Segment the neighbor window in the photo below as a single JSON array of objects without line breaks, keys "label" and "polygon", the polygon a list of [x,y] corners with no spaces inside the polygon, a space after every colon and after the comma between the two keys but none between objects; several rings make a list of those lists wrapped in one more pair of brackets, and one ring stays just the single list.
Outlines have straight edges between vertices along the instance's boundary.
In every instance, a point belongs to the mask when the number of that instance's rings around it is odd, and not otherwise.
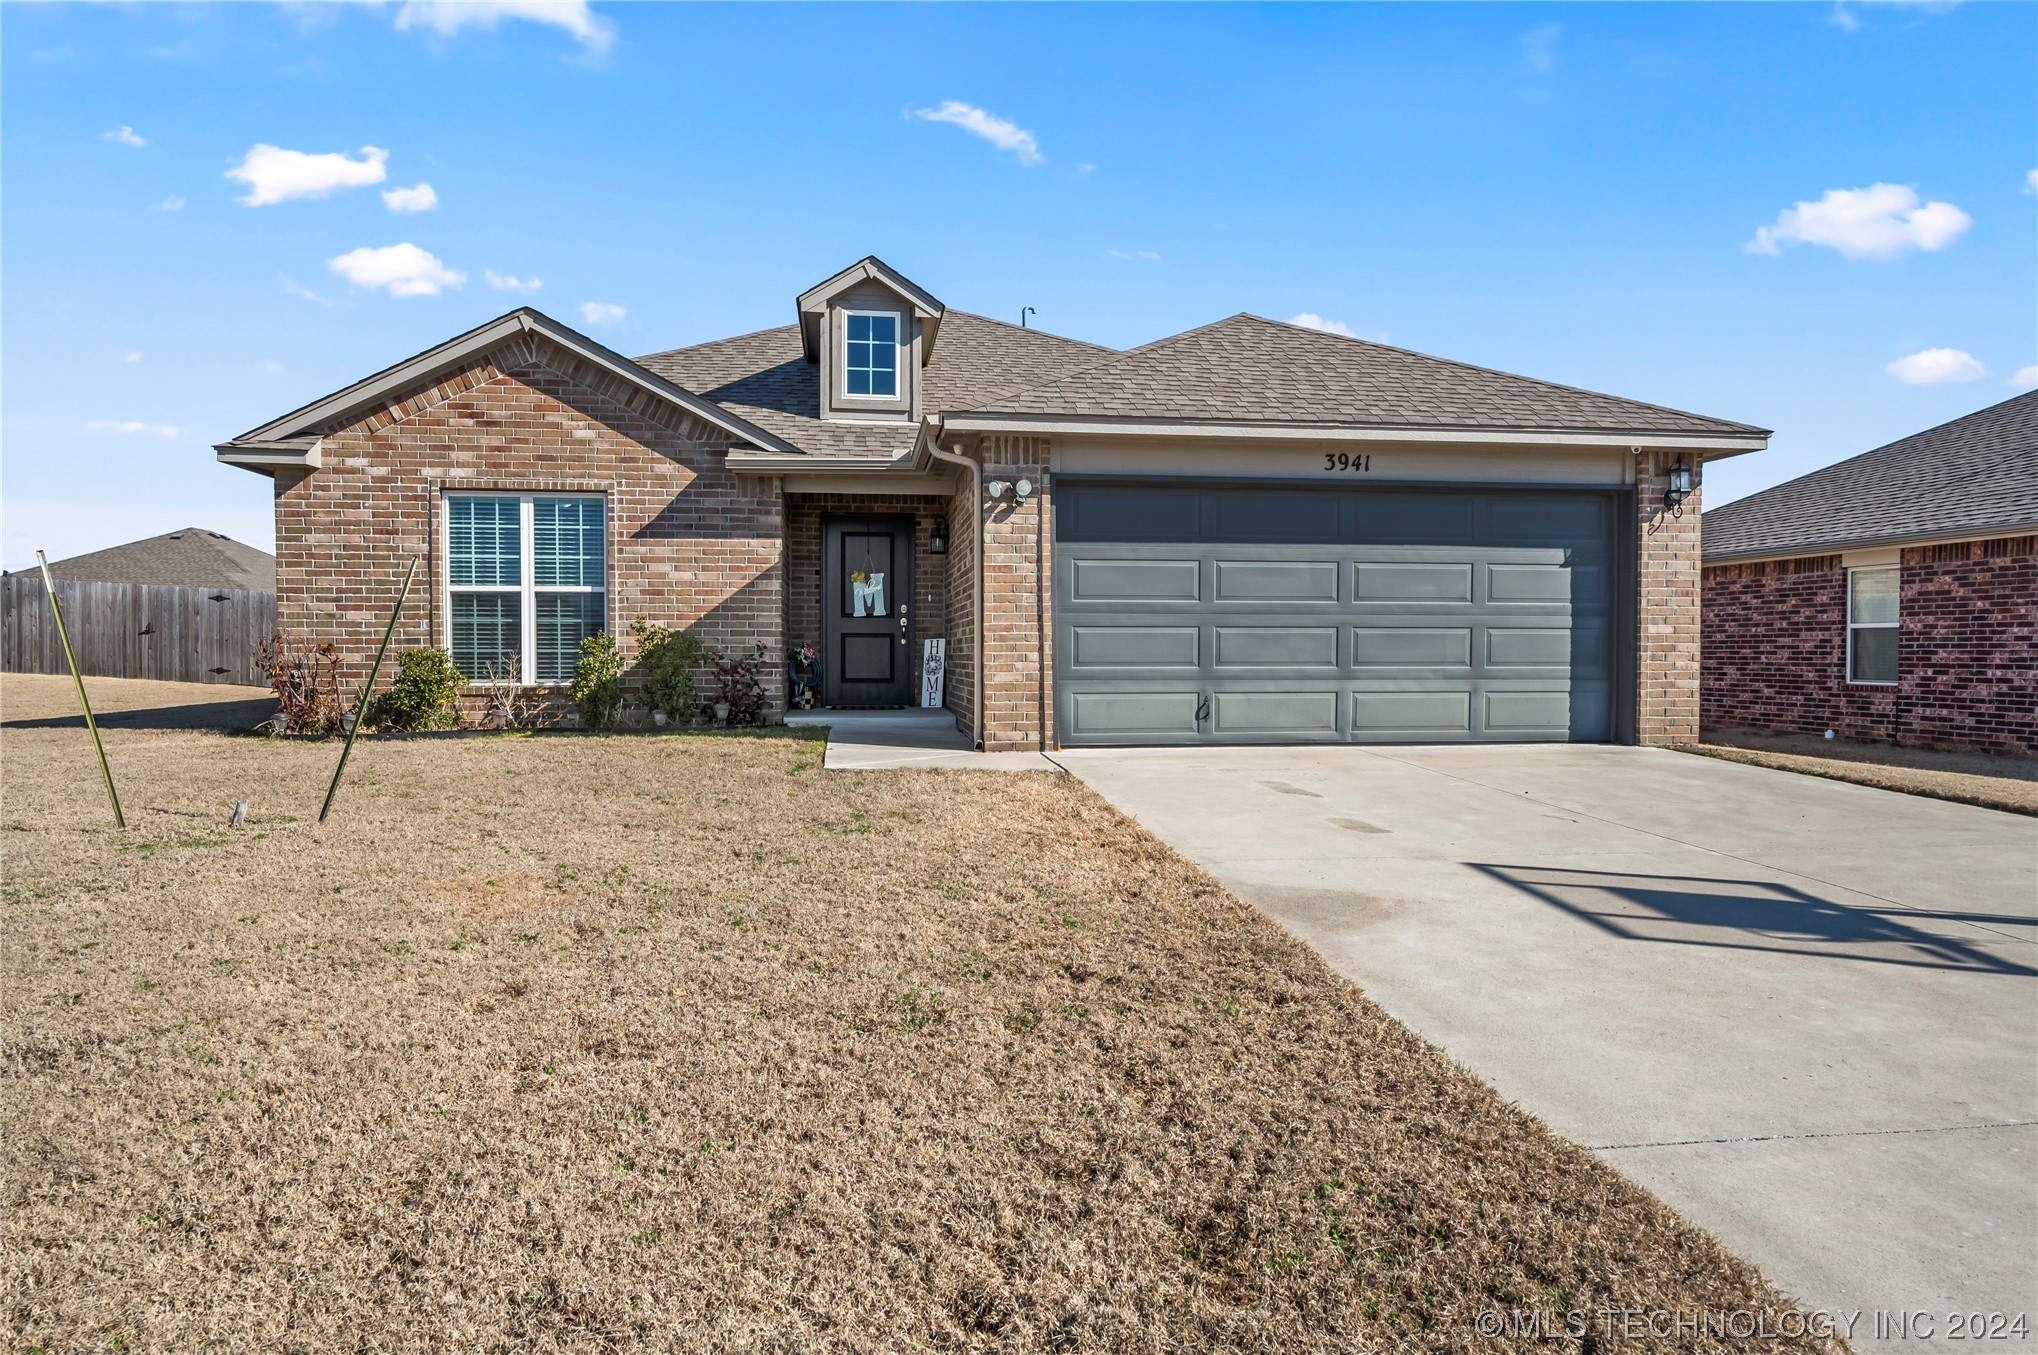
[{"label": "neighbor window", "polygon": [[846,325],[845,386],[847,395],[880,398],[896,398],[898,391],[898,318],[895,314],[848,312],[845,316]]},{"label": "neighbor window", "polygon": [[560,683],[571,679],[582,638],[605,629],[605,517],[602,497],[447,495],[448,610],[451,654],[462,674],[476,680],[504,671],[513,660],[524,683]]},{"label": "neighbor window", "polygon": [[1898,640],[1900,569],[1893,567],[1850,570],[1848,578],[1848,680],[1855,683],[1892,684],[1898,681]]}]

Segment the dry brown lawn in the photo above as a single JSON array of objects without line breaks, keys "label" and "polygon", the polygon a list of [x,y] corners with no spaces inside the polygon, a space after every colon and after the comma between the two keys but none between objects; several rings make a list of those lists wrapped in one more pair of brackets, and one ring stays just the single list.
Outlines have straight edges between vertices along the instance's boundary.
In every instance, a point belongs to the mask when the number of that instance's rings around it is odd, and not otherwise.
[{"label": "dry brown lawn", "polygon": [[1762,731],[1709,729],[1703,732],[1707,741],[1689,751],[1753,765],[1814,775],[1878,788],[2038,817],[2038,759],[1993,755],[1979,752],[1924,749],[1840,739],[1828,741],[1816,736],[1777,734]]},{"label": "dry brown lawn", "polygon": [[[1475,1315],[1489,1308],[1779,1310],[1759,1277],[1635,1185],[1554,1135],[1380,1011],[1296,941],[1067,778],[954,772],[823,773],[816,745],[799,738],[573,735],[361,742],[334,821],[313,823],[337,746],[121,727],[108,734],[133,826],[113,831],[81,728],[4,729],[4,1012],[0,1012],[6,1321],[12,1350],[1294,1351],[1579,1349],[1579,1343],[1481,1338]],[[1711,1342],[1684,1337],[1588,1343],[1586,1349],[1824,1349],[1820,1342]],[[62,687],[9,678],[8,719],[61,710]],[[249,829],[223,826],[237,798],[254,802]]]}]

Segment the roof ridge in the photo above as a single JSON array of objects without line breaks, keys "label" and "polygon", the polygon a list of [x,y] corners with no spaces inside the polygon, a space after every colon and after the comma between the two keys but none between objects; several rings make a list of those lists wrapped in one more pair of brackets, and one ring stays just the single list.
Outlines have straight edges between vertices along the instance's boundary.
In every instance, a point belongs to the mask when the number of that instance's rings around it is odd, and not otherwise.
[{"label": "roof ridge", "polygon": [[1014,324],[983,314],[951,308],[946,312],[947,316],[964,316],[1015,332],[1050,337],[1060,341],[1080,345],[1106,353],[1119,354],[1130,350],[1118,350],[1100,344],[1051,331]]},{"label": "roof ridge", "polygon": [[640,356],[630,360],[639,363],[680,353],[688,352],[786,331],[798,331],[800,326],[796,323],[774,326],[666,349]]},{"label": "roof ridge", "polygon": [[1121,361],[1152,352],[1165,346],[1241,318],[1258,318],[1239,313],[1123,350],[1107,350],[1112,355],[1095,363],[1068,369],[1047,380],[998,392],[987,399],[992,402],[1007,400],[1030,392],[1042,390],[1063,381],[1095,372]]},{"label": "roof ridge", "polygon": [[1775,431],[1736,421],[1727,420],[1653,402],[1637,400],[1587,388],[1506,371],[1373,340],[1278,320],[1248,312],[1242,312],[1231,319],[1246,318],[1286,330],[1292,330],[1442,364],[1462,370],[1616,402],[1626,405],[1656,410],[1709,423],[1732,426],[1754,433],[1769,434]]}]

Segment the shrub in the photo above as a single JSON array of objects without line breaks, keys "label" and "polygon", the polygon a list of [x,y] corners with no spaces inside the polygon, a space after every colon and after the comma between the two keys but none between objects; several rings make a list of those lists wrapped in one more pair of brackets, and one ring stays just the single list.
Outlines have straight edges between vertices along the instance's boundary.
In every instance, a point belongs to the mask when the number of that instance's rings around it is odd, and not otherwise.
[{"label": "shrub", "polygon": [[334,643],[293,642],[280,633],[257,647],[257,662],[280,702],[275,724],[279,732],[327,736],[342,728],[342,707],[339,686],[339,663]]},{"label": "shrub", "polygon": [[486,722],[496,728],[510,730],[522,728],[529,722],[535,702],[521,682],[520,659],[514,655],[508,655],[500,662],[484,663],[482,681],[486,691]]},{"label": "shrub", "polygon": [[592,729],[606,728],[614,722],[621,703],[621,679],[623,663],[614,639],[604,630],[585,637],[581,642],[569,694],[586,727]]},{"label": "shrub", "polygon": [[632,622],[632,631],[637,643],[642,700],[653,711],[662,711],[674,722],[689,722],[694,718],[697,705],[696,672],[705,659],[705,646],[692,632],[655,625],[640,618]]},{"label": "shrub", "polygon": [[459,722],[457,697],[465,681],[445,649],[422,648],[404,651],[400,656],[398,672],[390,690],[376,699],[369,710],[369,721],[372,726],[401,730],[453,729]]},{"label": "shrub", "polygon": [[714,703],[728,705],[728,723],[733,724],[761,724],[765,713],[766,696],[760,677],[769,658],[765,646],[759,642],[750,654],[739,656],[717,653],[713,658]]}]

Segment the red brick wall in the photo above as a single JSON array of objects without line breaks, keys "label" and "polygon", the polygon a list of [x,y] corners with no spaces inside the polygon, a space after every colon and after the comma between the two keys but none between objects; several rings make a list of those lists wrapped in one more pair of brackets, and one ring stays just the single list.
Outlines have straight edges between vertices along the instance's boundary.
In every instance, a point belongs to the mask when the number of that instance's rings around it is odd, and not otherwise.
[{"label": "red brick wall", "polygon": [[[1699,733],[1701,659],[1700,484],[1675,514],[1662,509],[1667,470],[1680,458],[1677,453],[1653,452],[1637,459],[1637,579],[1638,583],[1636,740],[1646,746],[1696,741]],[[1699,467],[1701,458],[1688,454],[1686,462]]]},{"label": "red brick wall", "polygon": [[1030,478],[1038,491],[1021,506],[1010,491],[1000,500],[983,500],[984,557],[982,575],[985,597],[982,650],[985,721],[983,743],[987,750],[1039,749],[1054,746],[1052,725],[1052,634],[1048,582],[1051,577],[1050,439],[1035,437],[997,436],[985,438],[979,452],[984,481]]},{"label": "red brick wall", "polygon": [[948,630],[949,641],[946,683],[946,706],[957,715],[958,726],[966,733],[974,732],[976,708],[975,686],[977,633],[976,599],[979,580],[975,533],[977,523],[975,489],[966,473],[946,506],[949,523],[950,551],[947,566]]},{"label": "red brick wall", "polygon": [[[535,336],[521,336],[445,378],[325,434],[322,468],[305,475],[279,475],[276,485],[279,626],[288,634],[338,644],[349,684],[363,681],[409,557],[424,560],[396,641],[399,648],[446,644],[440,499],[443,491],[600,492],[608,499],[608,625],[628,655],[630,620],[640,616],[668,625],[696,627],[713,647],[742,650],[761,640],[775,656],[783,649],[782,507],[774,480],[738,480],[722,463],[726,435]],[[774,662],[765,676],[774,705],[783,706],[783,668]]]},{"label": "red brick wall", "polygon": [[2025,755],[2038,754],[2038,537],[2018,537],[1903,550],[1899,613],[1899,682],[1894,686],[1856,686],[1845,682],[1845,571],[1840,556],[1713,566],[1704,577],[1704,720],[1707,725],[1811,734],[1831,728],[1844,737]]}]

